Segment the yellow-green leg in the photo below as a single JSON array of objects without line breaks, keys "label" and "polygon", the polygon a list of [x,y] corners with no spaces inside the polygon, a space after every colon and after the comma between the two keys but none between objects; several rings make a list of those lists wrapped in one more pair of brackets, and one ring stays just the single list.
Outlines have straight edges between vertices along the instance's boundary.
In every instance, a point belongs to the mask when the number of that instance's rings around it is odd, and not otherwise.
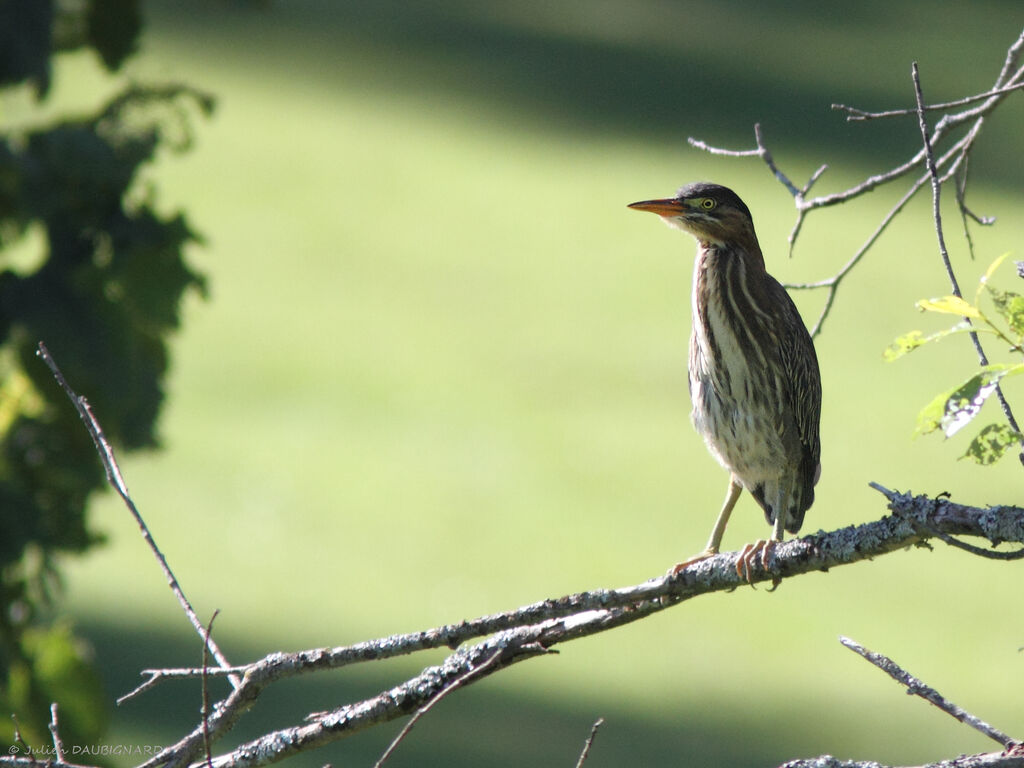
[{"label": "yellow-green leg", "polygon": [[721,542],[731,514],[742,491],[742,486],[736,481],[735,477],[731,477],[725,500],[704,551],[670,568],[668,573],[673,576],[690,565],[718,554]]}]

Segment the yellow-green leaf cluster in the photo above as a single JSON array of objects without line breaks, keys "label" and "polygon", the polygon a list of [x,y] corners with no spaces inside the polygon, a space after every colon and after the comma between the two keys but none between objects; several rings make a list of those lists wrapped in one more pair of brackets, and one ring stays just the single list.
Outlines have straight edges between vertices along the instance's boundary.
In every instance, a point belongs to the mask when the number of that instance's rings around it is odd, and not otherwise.
[{"label": "yellow-green leaf cluster", "polygon": [[[920,330],[911,331],[895,339],[882,355],[886,361],[893,361],[920,347],[958,333],[992,334],[1007,345],[1011,354],[1024,354],[1024,296],[1014,292],[1002,290],[991,285],[992,277],[1005,258],[1005,254],[993,262],[980,279],[974,302],[955,295],[919,300],[916,305],[920,311],[958,316],[963,319],[951,327],[926,335]],[[985,402],[996,390],[1001,380],[1024,372],[1024,363],[984,365],[960,384],[937,395],[918,414],[916,435],[940,431],[948,438],[957,433],[977,416]],[[1004,422],[986,425],[973,440],[962,458],[969,458],[982,465],[994,464],[1014,444],[1024,444],[1024,436]],[[981,307],[981,298],[987,294],[998,318],[993,320]]]}]

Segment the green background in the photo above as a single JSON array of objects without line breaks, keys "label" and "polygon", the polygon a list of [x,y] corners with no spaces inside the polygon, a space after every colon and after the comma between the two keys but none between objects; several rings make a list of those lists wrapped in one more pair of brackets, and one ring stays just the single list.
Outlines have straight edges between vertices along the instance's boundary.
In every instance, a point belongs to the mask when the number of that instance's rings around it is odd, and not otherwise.
[{"label": "green background", "polygon": [[[823,161],[832,166],[814,191],[832,192],[901,161],[920,144],[915,120],[850,125],[828,107],[833,101],[879,110],[913,104],[909,62],[919,60],[926,99],[948,100],[988,88],[1024,20],[1018,3],[858,3],[839,18],[816,3],[574,2],[293,2],[262,5],[153,2],[141,53],[116,82],[104,78],[89,54],[66,57],[57,68],[55,105],[85,107],[126,80],[182,80],[217,94],[220,106],[189,156],[168,158],[150,173],[168,210],[184,206],[209,242],[191,258],[210,277],[211,301],[191,300],[175,350],[161,450],[123,462],[129,488],[202,618],[220,608],[215,633],[231,661],[421,629],[576,591],[645,581],[704,545],[727,481],[690,426],[685,372],[693,241],[625,208],[630,201],[668,195],[683,182],[706,178],[735,188],[752,209],[770,271],[782,280],[818,280],[834,273],[874,229],[906,183],[810,217],[792,260],[785,255],[793,202],[758,160],[713,157],[690,148],[686,136],[748,149],[758,120],[781,168],[799,184]],[[565,646],[560,655],[528,662],[447,699],[422,720],[388,765],[572,766],[594,719],[606,718],[587,765],[765,766],[812,754],[913,763],[992,749],[995,745],[900,689],[836,642],[841,633],[891,656],[957,702],[1016,737],[1023,737],[1020,564],[985,561],[941,545],[788,581],[774,595],[749,589],[694,600],[636,625]],[[804,530],[831,529],[880,517],[886,508],[868,482],[975,503],[1022,503],[1021,466],[1012,455],[990,470],[957,460],[977,426],[950,440],[912,437],[916,413],[935,393],[965,379],[977,362],[964,337],[888,365],[881,351],[905,330],[942,327],[914,310],[915,299],[947,293],[926,196],[919,197],[846,282],[817,345],[823,378],[823,475]],[[198,664],[200,649],[123,506],[110,494],[91,511],[110,545],[68,565],[66,610],[92,642],[112,699],[133,687],[141,668]],[[972,166],[974,210],[1000,218],[996,227],[974,232],[978,261],[968,258],[954,206],[944,209],[954,262],[969,292],[991,259],[1008,250],[1023,257],[1021,102],[1019,95],[988,121]],[[394,684],[444,656],[439,652],[272,687],[232,737],[241,740]],[[109,745],[168,744],[196,722],[198,686],[167,684],[118,709]],[[398,730],[396,722],[300,759],[309,765],[370,765]],[[767,534],[762,514],[745,496],[724,539],[727,550]],[[821,309],[821,292],[795,295],[809,324]],[[1007,392],[1024,409],[1020,383]],[[998,277],[1015,288],[1009,264]]]}]

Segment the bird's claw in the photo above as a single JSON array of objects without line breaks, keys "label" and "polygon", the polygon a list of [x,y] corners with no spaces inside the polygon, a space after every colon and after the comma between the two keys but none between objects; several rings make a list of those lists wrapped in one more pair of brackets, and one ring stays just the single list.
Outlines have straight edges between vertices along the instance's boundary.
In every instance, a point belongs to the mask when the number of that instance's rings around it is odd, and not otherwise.
[{"label": "bird's claw", "polygon": [[[759,540],[751,544],[746,544],[740,552],[736,565],[736,574],[753,586],[753,567],[755,562],[759,560],[762,569],[767,572],[769,561],[773,555],[775,546],[777,542],[773,540]],[[779,578],[774,578],[772,588],[768,591],[774,591],[780,582]]]},{"label": "bird's claw", "polygon": [[669,568],[666,576],[673,577],[691,565],[717,555],[718,551],[708,549]]}]

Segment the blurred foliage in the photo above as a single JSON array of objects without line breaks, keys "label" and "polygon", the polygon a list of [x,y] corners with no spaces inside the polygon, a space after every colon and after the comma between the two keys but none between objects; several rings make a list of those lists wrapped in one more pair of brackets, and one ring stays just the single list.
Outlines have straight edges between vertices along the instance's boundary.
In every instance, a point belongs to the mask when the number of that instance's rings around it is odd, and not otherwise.
[{"label": "blurred foliage", "polygon": [[[980,280],[973,304],[958,295],[919,301],[917,305],[922,311],[960,316],[963,320],[950,327],[926,336],[919,330],[912,331],[896,339],[885,353],[886,360],[894,360],[926,344],[957,334],[970,333],[992,335],[1007,345],[1009,353],[1017,355],[1024,353],[1024,295],[991,286],[991,277],[1006,258],[1006,253],[993,262]],[[953,436],[976,417],[987,400],[995,391],[1000,381],[1006,377],[1024,373],[1024,362],[983,365],[965,381],[936,396],[919,412],[917,433],[925,434],[941,430],[946,437]],[[971,442],[962,458],[970,458],[979,464],[988,465],[997,461],[1013,446],[1024,442],[1024,436],[1007,421],[986,425]],[[981,300],[986,292],[999,319],[993,319],[982,309]]]},{"label": "blurred foliage", "polygon": [[[84,551],[101,541],[85,521],[86,502],[106,482],[88,434],[46,368],[35,359],[36,343],[45,339],[72,386],[88,396],[110,439],[125,450],[152,447],[168,364],[167,336],[178,326],[180,301],[187,288],[204,289],[203,278],[184,261],[184,248],[200,239],[183,214],[164,215],[157,210],[152,189],[139,190],[138,172],[163,147],[181,150],[189,147],[191,111],[211,112],[213,99],[187,86],[130,86],[92,114],[10,131],[0,124],[0,253],[5,257],[0,279],[0,514],[4,533],[0,540],[0,709],[15,714],[22,736],[31,747],[46,744],[50,702],[59,701],[62,735],[69,744],[94,744],[103,730],[107,705],[83,644],[66,625],[47,626],[46,612],[60,584],[55,555]],[[59,51],[90,47],[111,73],[136,49],[142,22],[138,0],[92,0],[82,3],[0,0],[0,87],[31,87],[38,101],[46,98],[51,78],[50,60]],[[12,245],[38,242],[29,266],[9,256]]]}]

